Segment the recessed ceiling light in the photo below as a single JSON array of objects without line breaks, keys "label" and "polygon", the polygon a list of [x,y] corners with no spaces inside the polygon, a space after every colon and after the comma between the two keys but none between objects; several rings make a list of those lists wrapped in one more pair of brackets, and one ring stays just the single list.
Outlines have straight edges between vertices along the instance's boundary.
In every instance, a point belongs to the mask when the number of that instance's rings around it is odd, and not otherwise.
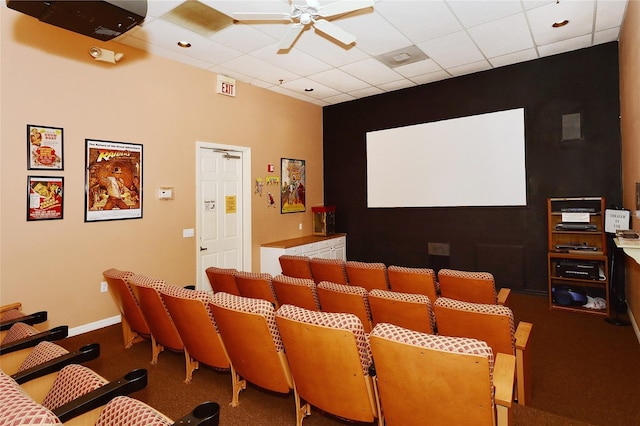
[{"label": "recessed ceiling light", "polygon": [[186,41],[180,41],[176,44],[181,47],[183,48],[187,48],[191,47],[191,43],[190,43]]},{"label": "recessed ceiling light", "polygon": [[569,22],[569,20],[566,20],[565,18],[565,20],[554,22],[552,25],[553,28],[559,28],[564,26],[568,24]]},{"label": "recessed ceiling light", "polygon": [[304,91],[307,92],[311,92],[315,90],[312,88],[305,88]]}]

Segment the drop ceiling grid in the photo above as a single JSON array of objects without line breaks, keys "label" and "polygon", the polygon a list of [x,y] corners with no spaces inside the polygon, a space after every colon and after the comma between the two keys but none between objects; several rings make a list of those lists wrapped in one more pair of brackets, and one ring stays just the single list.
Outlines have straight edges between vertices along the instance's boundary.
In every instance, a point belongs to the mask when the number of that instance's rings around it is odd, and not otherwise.
[{"label": "drop ceiling grid", "polygon": [[[289,52],[277,52],[277,45],[291,24],[285,23],[236,23],[206,38],[162,19],[163,15],[181,4],[184,0],[149,0],[148,16],[143,25],[121,36],[117,41],[159,55],[218,73],[312,103],[326,105],[431,82],[616,40],[626,8],[627,0],[582,0],[578,1],[534,0],[469,1],[453,0],[377,0],[373,8],[331,18],[332,22],[357,37],[355,45],[345,47],[333,42],[326,36],[311,28],[304,31]],[[230,16],[235,12],[272,12],[289,13],[288,0],[265,0],[257,1],[201,0],[202,3]],[[392,69],[372,57],[414,44],[424,51],[428,59]],[[549,23],[565,16],[571,21],[569,25],[554,30]],[[190,49],[179,48],[176,43],[185,38],[193,44]],[[314,86],[314,92],[304,92],[310,85]],[[333,0],[320,0],[321,5]]]}]

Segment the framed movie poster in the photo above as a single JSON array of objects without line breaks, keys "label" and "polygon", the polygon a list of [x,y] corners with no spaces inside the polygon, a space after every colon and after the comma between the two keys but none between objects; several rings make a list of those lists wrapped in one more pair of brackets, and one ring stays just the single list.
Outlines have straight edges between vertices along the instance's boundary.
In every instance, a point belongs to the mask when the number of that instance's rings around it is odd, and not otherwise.
[{"label": "framed movie poster", "polygon": [[305,212],[305,207],[306,175],[305,164],[305,160],[281,158],[281,213]]},{"label": "framed movie poster", "polygon": [[63,192],[64,188],[63,181],[64,177],[59,177],[27,176],[27,221],[59,219],[63,219]]},{"label": "framed movie poster", "polygon": [[142,218],[143,158],[143,146],[139,144],[86,139],[85,174],[85,222]]},{"label": "framed movie poster", "polygon": [[27,124],[27,143],[28,165],[28,170],[63,170],[63,129],[55,127],[41,126]]}]

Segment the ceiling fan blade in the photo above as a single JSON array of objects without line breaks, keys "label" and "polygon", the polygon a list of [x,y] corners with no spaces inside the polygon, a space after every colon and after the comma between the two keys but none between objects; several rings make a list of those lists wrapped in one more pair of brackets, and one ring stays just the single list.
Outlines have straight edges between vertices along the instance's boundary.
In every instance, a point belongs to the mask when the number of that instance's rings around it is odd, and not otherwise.
[{"label": "ceiling fan blade", "polygon": [[354,35],[342,29],[336,25],[330,22],[323,19],[319,19],[314,23],[314,27],[318,30],[337,40],[346,45],[353,43],[357,39]]},{"label": "ceiling fan blade", "polygon": [[279,44],[278,49],[281,50],[286,50],[290,48],[298,37],[305,27],[305,25],[298,23],[291,25],[291,26]]},{"label": "ceiling fan blade", "polygon": [[322,17],[329,17],[337,15],[343,14],[362,9],[374,6],[374,0],[341,0],[343,1],[338,1],[321,6],[318,10],[318,15]]},{"label": "ceiling fan blade", "polygon": [[238,12],[232,14],[233,19],[240,21],[283,21],[281,20],[291,21],[291,15],[288,13],[271,13],[267,12],[263,13],[259,12]]}]

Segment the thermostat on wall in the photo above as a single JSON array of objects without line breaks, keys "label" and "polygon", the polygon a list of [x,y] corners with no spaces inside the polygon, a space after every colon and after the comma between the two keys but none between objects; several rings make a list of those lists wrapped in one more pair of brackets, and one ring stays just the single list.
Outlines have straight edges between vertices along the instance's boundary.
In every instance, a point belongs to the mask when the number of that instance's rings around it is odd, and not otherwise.
[{"label": "thermostat on wall", "polygon": [[174,199],[174,192],[173,187],[161,187],[159,190],[159,199],[164,200],[170,200]]}]

